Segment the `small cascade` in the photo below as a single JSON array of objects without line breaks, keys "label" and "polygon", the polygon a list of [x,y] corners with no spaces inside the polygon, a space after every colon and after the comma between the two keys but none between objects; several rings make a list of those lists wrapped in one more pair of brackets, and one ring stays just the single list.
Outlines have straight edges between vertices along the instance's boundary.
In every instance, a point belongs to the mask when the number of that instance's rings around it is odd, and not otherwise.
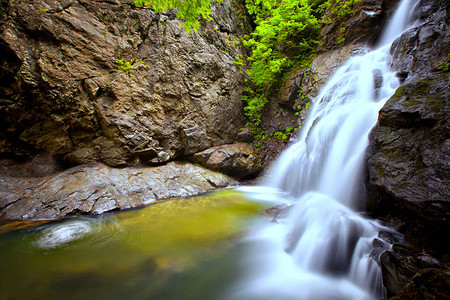
[{"label": "small cascade", "polygon": [[376,238],[382,226],[375,221],[364,218],[354,211],[364,209],[360,203],[365,201],[362,178],[365,151],[368,145],[368,135],[376,123],[379,111],[400,85],[399,81],[389,68],[390,60],[389,49],[391,44],[408,26],[414,5],[411,0],[403,0],[381,38],[382,45],[377,50],[350,59],[338,69],[315,100],[296,143],[290,146],[280,157],[270,170],[263,193],[267,199],[268,187],[272,187],[281,201],[293,203],[287,218],[265,226],[259,226],[250,238],[253,249],[247,260],[249,271],[244,282],[233,294],[234,299],[378,299],[386,296],[378,261],[379,255],[390,246]]}]

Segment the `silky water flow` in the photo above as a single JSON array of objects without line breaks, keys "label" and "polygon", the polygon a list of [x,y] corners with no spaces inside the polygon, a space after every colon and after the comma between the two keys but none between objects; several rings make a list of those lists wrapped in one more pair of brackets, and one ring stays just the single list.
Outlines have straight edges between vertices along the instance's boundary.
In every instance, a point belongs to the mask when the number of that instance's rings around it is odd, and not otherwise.
[{"label": "silky water flow", "polygon": [[399,81],[389,67],[391,60],[389,50],[392,43],[408,26],[415,4],[409,0],[403,0],[381,36],[379,48],[362,56],[352,57],[338,69],[315,100],[297,141],[284,152],[272,167],[262,187],[244,188],[256,199],[266,198],[270,200],[292,204],[287,217],[264,225],[259,224],[247,240],[251,250],[245,259],[246,268],[245,277],[232,293],[231,299],[378,299],[387,296],[382,281],[381,270],[377,262],[382,252],[389,249],[390,245],[376,238],[382,226],[375,221],[364,218],[355,211],[362,208],[358,202],[365,202],[362,184],[364,158],[369,133],[376,123],[379,111],[399,86]]}]

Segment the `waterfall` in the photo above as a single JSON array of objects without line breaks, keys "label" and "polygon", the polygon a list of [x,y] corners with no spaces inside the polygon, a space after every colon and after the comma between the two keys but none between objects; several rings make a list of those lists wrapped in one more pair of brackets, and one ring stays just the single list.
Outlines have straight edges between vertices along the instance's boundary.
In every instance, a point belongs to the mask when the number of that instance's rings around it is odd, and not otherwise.
[{"label": "waterfall", "polygon": [[248,271],[242,285],[236,288],[232,299],[373,299],[385,297],[386,293],[382,283],[381,271],[377,261],[380,255],[389,245],[376,238],[382,226],[375,221],[366,219],[356,212],[362,206],[357,202],[365,202],[362,175],[365,149],[368,145],[368,134],[376,123],[379,111],[399,86],[399,81],[389,67],[390,61],[389,48],[394,39],[406,29],[414,4],[409,0],[403,0],[388,25],[380,40],[382,44],[378,49],[361,56],[351,58],[337,70],[314,101],[297,142],[284,151],[269,172],[264,188],[253,188],[254,197],[272,198],[270,190],[278,191],[272,197],[292,204],[287,218],[282,218],[273,223],[258,227],[248,239],[252,249],[246,260]]}]

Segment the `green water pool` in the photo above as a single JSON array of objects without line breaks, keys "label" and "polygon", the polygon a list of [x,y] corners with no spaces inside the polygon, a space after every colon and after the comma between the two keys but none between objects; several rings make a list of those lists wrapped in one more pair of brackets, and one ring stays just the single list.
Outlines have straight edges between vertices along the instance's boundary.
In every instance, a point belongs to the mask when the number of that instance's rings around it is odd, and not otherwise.
[{"label": "green water pool", "polygon": [[[142,209],[127,211],[94,218],[74,218],[2,233],[0,237],[0,299],[219,299],[238,276],[243,247],[238,241],[243,236],[251,221],[260,216],[265,207],[246,198],[244,193],[232,190],[227,190],[185,199],[175,199],[154,204]],[[8,230],[15,224],[3,224],[3,231]]]}]

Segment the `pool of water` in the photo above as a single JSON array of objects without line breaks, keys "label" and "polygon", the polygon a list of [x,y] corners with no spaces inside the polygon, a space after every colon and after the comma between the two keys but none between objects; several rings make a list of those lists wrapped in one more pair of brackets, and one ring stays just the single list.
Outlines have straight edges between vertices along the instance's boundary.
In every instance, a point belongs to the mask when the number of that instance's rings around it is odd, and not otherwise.
[{"label": "pool of water", "polygon": [[[244,247],[239,241],[252,220],[260,218],[265,206],[250,200],[240,191],[226,190],[186,199],[176,199],[151,205],[146,208],[117,213],[95,218],[75,218],[33,226],[0,234],[0,299],[220,299],[239,274],[239,261]],[[14,224],[2,224],[0,232],[14,228]]]}]

